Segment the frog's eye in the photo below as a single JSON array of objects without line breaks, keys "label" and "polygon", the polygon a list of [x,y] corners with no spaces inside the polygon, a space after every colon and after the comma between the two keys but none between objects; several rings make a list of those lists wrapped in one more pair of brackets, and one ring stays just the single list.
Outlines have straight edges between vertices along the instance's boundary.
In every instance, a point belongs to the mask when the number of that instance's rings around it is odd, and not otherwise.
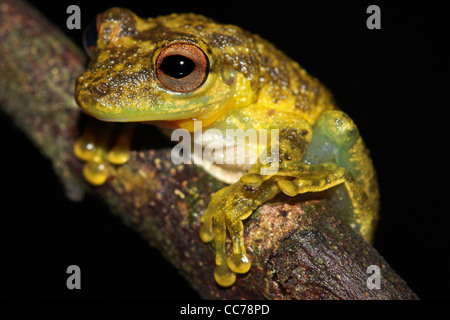
[{"label": "frog's eye", "polygon": [[95,52],[98,36],[98,34],[101,22],[103,18],[103,14],[102,13],[97,15],[95,24],[93,23],[89,24],[87,28],[84,30],[83,37],[83,45],[86,52],[89,56],[90,57],[92,57],[94,52]]},{"label": "frog's eye", "polygon": [[191,43],[185,42],[178,42],[164,47],[156,58],[156,74],[158,79],[164,87],[172,91],[182,93],[190,92],[200,87],[207,79],[209,71],[209,61],[205,53],[197,46]]}]

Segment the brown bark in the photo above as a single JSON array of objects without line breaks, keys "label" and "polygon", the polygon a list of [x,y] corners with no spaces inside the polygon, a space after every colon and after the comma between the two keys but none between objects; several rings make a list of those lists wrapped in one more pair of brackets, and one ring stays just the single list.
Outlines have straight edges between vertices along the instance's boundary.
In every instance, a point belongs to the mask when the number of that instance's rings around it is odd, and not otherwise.
[{"label": "brown bark", "polygon": [[[55,171],[64,183],[67,196],[74,200],[81,200],[85,191],[91,192],[102,198],[111,211],[120,216],[124,223],[138,232],[153,246],[159,249],[163,254],[204,298],[235,299],[251,298],[286,299],[418,299],[415,295],[372,246],[367,243],[339,219],[326,195],[314,198],[297,197],[291,198],[281,196],[258,209],[245,223],[246,242],[253,269],[248,274],[239,276],[235,285],[227,289],[219,288],[213,281],[214,251],[211,245],[202,243],[198,235],[199,218],[204,211],[213,192],[224,186],[198,167],[190,165],[174,166],[170,160],[170,148],[162,148],[161,137],[153,127],[139,127],[130,162],[123,166],[112,168],[111,176],[105,185],[95,188],[86,184],[81,175],[82,163],[73,156],[72,146],[79,134],[81,114],[73,98],[74,81],[84,68],[85,58],[79,49],[24,1],[0,0],[0,106],[52,162]],[[366,272],[369,265],[378,265],[381,270],[381,289],[368,289],[366,281],[369,276]]]}]

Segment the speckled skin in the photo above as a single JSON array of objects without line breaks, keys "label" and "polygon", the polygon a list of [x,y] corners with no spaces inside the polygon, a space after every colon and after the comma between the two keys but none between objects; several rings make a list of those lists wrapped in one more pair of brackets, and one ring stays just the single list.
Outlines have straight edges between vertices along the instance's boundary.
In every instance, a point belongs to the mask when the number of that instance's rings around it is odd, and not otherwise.
[{"label": "speckled skin", "polygon": [[[141,19],[128,10],[115,8],[105,11],[99,34],[97,49],[88,67],[87,72],[78,78],[75,95],[78,103],[84,111],[102,120],[121,121],[151,121],[156,120],[175,121],[177,126],[187,127],[187,119],[204,119],[219,113],[223,116],[225,112],[237,107],[248,106],[256,102],[259,108],[267,109],[262,117],[270,119],[276,118],[277,106],[284,107],[282,111],[295,113],[313,123],[317,116],[325,110],[333,108],[331,96],[323,86],[275,47],[258,36],[249,33],[236,26],[217,24],[212,20],[195,14],[176,14],[155,18]],[[154,67],[156,56],[161,48],[168,44],[182,40],[198,44],[210,58],[210,75],[201,90],[184,95],[175,96],[160,85],[156,78]],[[233,97],[237,92],[236,83],[245,87],[239,97]],[[237,74],[246,79],[238,82]],[[235,76],[227,76],[231,69]],[[231,106],[228,100],[234,100]],[[182,120],[184,126],[177,121]]]},{"label": "speckled skin", "polygon": [[[337,209],[346,222],[370,242],[376,224],[378,209],[378,188],[374,170],[368,153],[353,121],[344,113],[337,110],[330,94],[316,79],[310,76],[297,64],[268,42],[235,26],[219,24],[202,16],[191,14],[174,14],[162,17],[142,19],[126,9],[113,8],[106,11],[100,20],[97,47],[86,72],[77,79],[75,96],[78,104],[87,113],[104,121],[147,122],[170,128],[184,128],[192,133],[195,120],[202,120],[203,129],[215,128],[223,132],[228,129],[279,129],[279,172],[267,175],[262,174],[263,165],[259,163],[250,167],[206,167],[216,178],[233,184],[216,192],[202,218],[201,239],[206,242],[214,240],[216,251],[215,280],[222,286],[233,285],[236,273],[246,273],[252,266],[246,255],[242,222],[259,206],[282,192],[291,196],[307,192],[318,192],[343,185],[350,199]],[[172,92],[157,77],[156,63],[158,55],[168,46],[180,43],[189,43],[200,49],[208,59],[209,72],[205,81],[196,89],[188,92]],[[102,166],[102,151],[99,156],[91,158],[97,169]],[[232,252],[228,255],[226,245],[227,230],[232,240]]]}]

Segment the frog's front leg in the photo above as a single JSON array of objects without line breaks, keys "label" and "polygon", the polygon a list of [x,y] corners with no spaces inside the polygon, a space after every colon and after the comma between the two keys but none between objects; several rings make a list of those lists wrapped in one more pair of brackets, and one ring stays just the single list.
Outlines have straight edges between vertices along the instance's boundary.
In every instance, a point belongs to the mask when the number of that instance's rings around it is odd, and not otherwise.
[{"label": "frog's front leg", "polygon": [[105,122],[99,122],[91,118],[81,137],[76,142],[74,146],[74,152],[78,159],[86,162],[83,167],[83,175],[86,180],[93,185],[98,186],[106,182],[111,170],[110,164],[120,165],[126,163],[130,157],[130,146],[135,124],[123,124],[116,141],[112,148],[109,147],[114,128],[118,124]]},{"label": "frog's front leg", "polygon": [[[231,286],[235,281],[235,273],[246,273],[250,268],[251,264],[247,257],[245,248],[243,226],[242,220],[248,218],[254,210],[264,203],[270,200],[280,192],[280,189],[274,181],[267,181],[257,188],[250,187],[245,185],[241,182],[237,182],[216,192],[213,197],[201,219],[202,223],[200,231],[201,239],[205,242],[209,242],[214,239],[216,254],[216,267],[214,272],[214,276],[217,283],[222,286]],[[227,229],[230,234],[232,241],[232,254],[227,258],[226,247],[226,243]]]},{"label": "frog's front leg", "polygon": [[[281,191],[290,196],[308,192],[316,192],[323,191],[343,183],[348,192],[352,207],[343,214],[343,219],[347,222],[369,242],[372,238],[378,207],[378,191],[372,165],[370,159],[357,130],[350,118],[340,111],[328,111],[318,118],[314,126],[311,140],[305,155],[301,161],[283,159],[278,172],[270,175],[261,175],[262,164],[253,165],[248,174],[242,176],[241,181],[223,189],[216,193],[202,218],[202,225],[200,234],[203,241],[208,242],[214,238],[216,249],[216,261],[215,280],[224,287],[233,284],[235,280],[235,273],[244,273],[249,270],[250,264],[245,251],[242,220],[246,219],[257,207],[273,198]],[[225,244],[227,228],[231,236],[233,247],[231,256],[227,258]]]}]

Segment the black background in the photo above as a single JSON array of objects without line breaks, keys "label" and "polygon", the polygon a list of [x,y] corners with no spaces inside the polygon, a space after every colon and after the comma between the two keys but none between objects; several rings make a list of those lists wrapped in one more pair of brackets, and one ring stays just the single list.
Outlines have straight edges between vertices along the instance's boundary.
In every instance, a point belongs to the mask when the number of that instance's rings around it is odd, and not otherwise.
[{"label": "black background", "polygon": [[[443,51],[450,38],[445,13],[439,2],[427,2],[423,5],[415,5],[410,2],[387,3],[378,1],[371,2],[337,3],[286,1],[234,2],[110,1],[61,1],[50,4],[35,1],[34,5],[80,45],[82,31],[66,29],[66,6],[77,3],[81,9],[83,27],[93,20],[96,14],[112,6],[127,7],[143,17],[180,12],[201,13],[224,23],[236,24],[267,39],[291,56],[332,91],[339,106],[353,118],[371,152],[380,182],[382,211],[375,246],[380,253],[422,299],[449,299],[449,251],[448,166],[450,158],[448,151],[448,54]],[[88,197],[82,203],[72,203],[64,197],[62,186],[54,174],[49,161],[41,157],[38,150],[10,122],[5,115],[0,116],[1,219],[0,228],[0,297],[74,298],[198,298],[197,294],[159,254],[113,216],[96,200]],[[66,285],[66,267],[72,264],[80,266],[82,273],[81,290],[67,290]],[[366,26],[366,9],[372,3],[381,7],[381,30],[368,30]]]}]

